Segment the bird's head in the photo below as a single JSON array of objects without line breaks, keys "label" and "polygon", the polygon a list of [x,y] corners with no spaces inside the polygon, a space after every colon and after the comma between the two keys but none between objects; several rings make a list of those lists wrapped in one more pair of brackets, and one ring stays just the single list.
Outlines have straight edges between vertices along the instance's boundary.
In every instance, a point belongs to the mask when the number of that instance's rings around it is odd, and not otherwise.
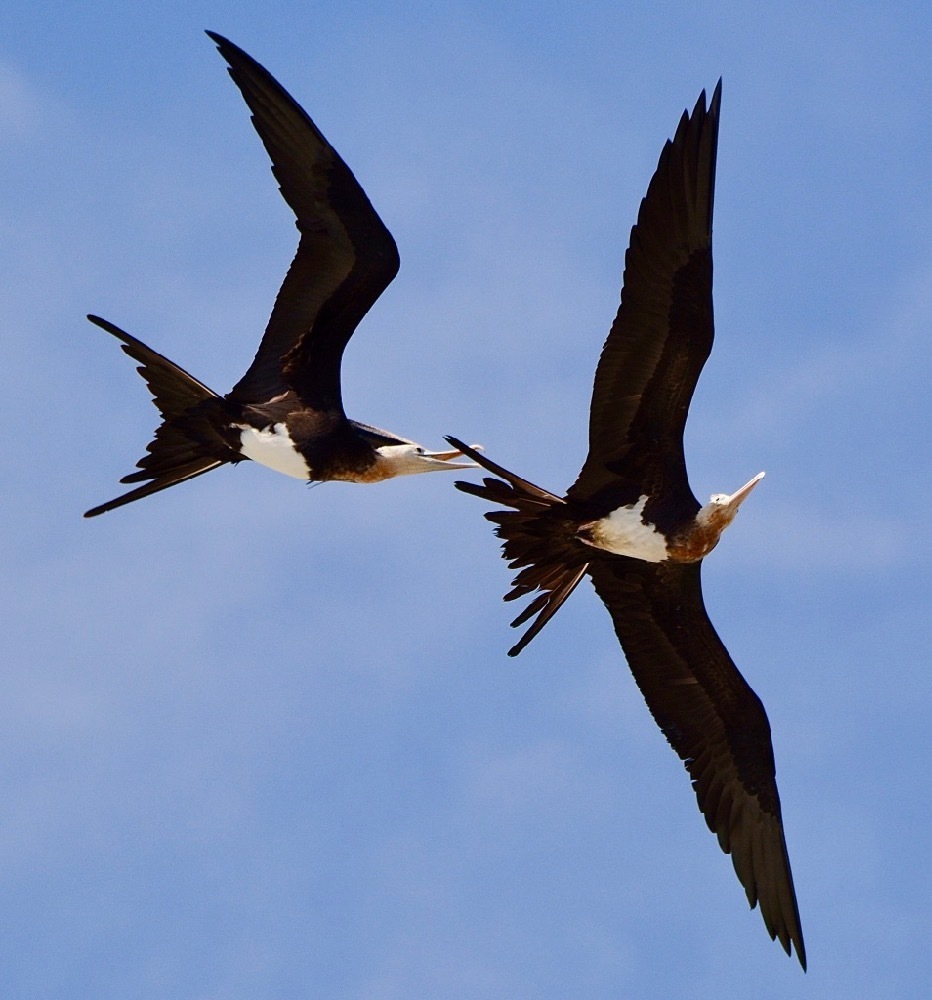
[{"label": "bird's head", "polygon": [[699,510],[694,519],[685,530],[667,542],[667,549],[671,559],[681,562],[694,562],[702,559],[715,548],[724,529],[732,522],[740,506],[765,474],[761,472],[733,494],[715,494],[710,497],[710,501]]},{"label": "bird's head", "polygon": [[713,494],[708,503],[701,508],[696,517],[696,522],[705,527],[715,530],[718,535],[730,524],[736,515],[740,506],[749,495],[754,488],[765,476],[765,472],[760,472],[733,494]]},{"label": "bird's head", "polygon": [[456,463],[451,460],[464,455],[461,451],[455,450],[432,452],[413,442],[407,442],[400,444],[383,445],[375,449],[378,456],[377,465],[385,478],[436,471],[475,468],[474,463]]}]

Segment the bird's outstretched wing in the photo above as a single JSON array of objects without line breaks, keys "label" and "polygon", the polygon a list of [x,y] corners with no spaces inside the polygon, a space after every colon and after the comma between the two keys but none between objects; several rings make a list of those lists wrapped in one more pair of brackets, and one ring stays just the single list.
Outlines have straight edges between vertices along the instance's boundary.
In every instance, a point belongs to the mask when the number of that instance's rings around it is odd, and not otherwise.
[{"label": "bird's outstretched wing", "polygon": [[300,106],[261,65],[227,39],[211,31],[207,32],[229,65],[229,72],[252,112],[252,122],[268,153],[283,196],[294,212],[300,236],[298,250],[281,287],[255,359],[228,396],[240,402],[262,403],[292,388],[308,406],[325,410],[342,409],[340,370],[343,351],[356,326],[398,272],[399,260],[396,244],[349,168]]},{"label": "bird's outstretched wing", "polygon": [[714,332],[712,293],[712,219],[721,87],[719,80],[707,110],[704,90],[690,115],[684,112],[673,139],[665,144],[632,230],[626,257],[620,307],[604,345],[595,376],[589,423],[589,453],[578,478],[567,494],[570,499],[586,501],[627,489],[634,498],[686,491],[677,501],[698,507],[688,487],[682,440],[688,409],[699,374],[711,350]]},{"label": "bird's outstretched wing", "polygon": [[767,930],[790,954],[792,946],[805,969],[805,950],[782,822],[769,724],[762,703],[739,672],[711,624],[702,600],[700,563],[650,564],[628,558],[594,558],[588,568],[597,592],[608,609],[632,673],[656,722],[689,771],[701,811],[724,851],[729,854],[752,907],[759,903]]}]

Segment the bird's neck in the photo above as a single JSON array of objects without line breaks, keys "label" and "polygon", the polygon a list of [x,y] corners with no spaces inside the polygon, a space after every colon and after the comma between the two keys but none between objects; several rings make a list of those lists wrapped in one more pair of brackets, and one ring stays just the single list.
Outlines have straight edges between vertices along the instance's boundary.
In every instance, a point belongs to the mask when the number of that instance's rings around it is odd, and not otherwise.
[{"label": "bird's neck", "polygon": [[721,506],[713,504],[708,504],[697,512],[696,516],[680,531],[672,538],[668,540],[668,553],[671,560],[679,562],[695,562],[701,560],[713,550],[731,519],[726,516]]}]

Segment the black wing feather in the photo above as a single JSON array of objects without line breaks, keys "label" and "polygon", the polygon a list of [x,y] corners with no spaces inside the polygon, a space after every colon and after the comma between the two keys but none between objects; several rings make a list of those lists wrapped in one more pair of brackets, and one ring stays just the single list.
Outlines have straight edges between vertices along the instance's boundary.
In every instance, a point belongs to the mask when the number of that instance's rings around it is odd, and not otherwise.
[{"label": "black wing feather", "polygon": [[588,569],[597,592],[610,613],[629,666],[655,720],[689,771],[701,810],[724,851],[729,854],[752,907],[758,903],[769,934],[779,939],[788,954],[794,946],[801,965],[806,966],[805,949],[782,822],[769,723],[762,703],[739,672],[708,619],[701,592],[700,563],[647,564],[636,560],[603,557],[592,560]]},{"label": "black wing feather", "polygon": [[627,503],[644,493],[651,496],[678,494],[674,500],[694,513],[698,506],[688,486],[682,440],[688,409],[699,374],[711,350],[714,330],[712,298],[712,215],[721,90],[720,80],[707,110],[704,90],[690,115],[684,113],[672,141],[666,142],[633,227],[626,256],[621,304],[603,349],[595,376],[590,414],[588,458],[567,497],[583,501],[602,496]]},{"label": "black wing feather", "polygon": [[240,402],[264,402],[292,388],[306,405],[323,410],[342,410],[340,371],[343,352],[358,323],[396,275],[400,264],[396,244],[353,174],[302,108],[262,66],[226,38],[207,31],[229,66],[229,72],[252,112],[252,122],[268,153],[283,196],[294,212],[301,235],[297,253],[284,280],[254,361],[228,396]]}]

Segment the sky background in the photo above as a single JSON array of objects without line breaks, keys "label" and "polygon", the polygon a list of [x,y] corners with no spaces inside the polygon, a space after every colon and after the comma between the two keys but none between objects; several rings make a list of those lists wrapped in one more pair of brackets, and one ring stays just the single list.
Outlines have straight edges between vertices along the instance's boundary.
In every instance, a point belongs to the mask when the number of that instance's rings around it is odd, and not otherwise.
[{"label": "sky background", "polygon": [[[642,3],[77,3],[66,6],[8,0],[0,11],[0,151],[3,639],[0,726],[0,981],[13,998],[464,998],[886,998],[922,995],[932,978],[929,761],[929,332],[932,325],[932,10],[913,3]],[[447,432],[484,444],[491,458],[560,493],[583,462],[593,368],[617,306],[626,238],[663,143],[700,92],[724,76],[715,219],[716,345],[692,406],[686,449],[695,494],[731,491],[763,468],[768,476],[704,568],[707,605],[718,631],[770,714],[788,841],[810,962],[807,976],[769,938],[699,814],[684,770],[647,714],[600,602],[584,585],[520,659],[509,659],[508,572],[479,502],[454,490],[452,473],[412,477],[373,487],[330,484],[314,489],[246,462],[89,522],[82,511],[117,494],[157,424],[145,387],[114,341],[83,318],[99,312],[225,393],[250,361],[297,237],[243,103],[203,28],[226,34],[265,65],[313,116],[356,174],[399,243],[403,269],[352,340],[343,369],[348,413],[436,447]]]}]

